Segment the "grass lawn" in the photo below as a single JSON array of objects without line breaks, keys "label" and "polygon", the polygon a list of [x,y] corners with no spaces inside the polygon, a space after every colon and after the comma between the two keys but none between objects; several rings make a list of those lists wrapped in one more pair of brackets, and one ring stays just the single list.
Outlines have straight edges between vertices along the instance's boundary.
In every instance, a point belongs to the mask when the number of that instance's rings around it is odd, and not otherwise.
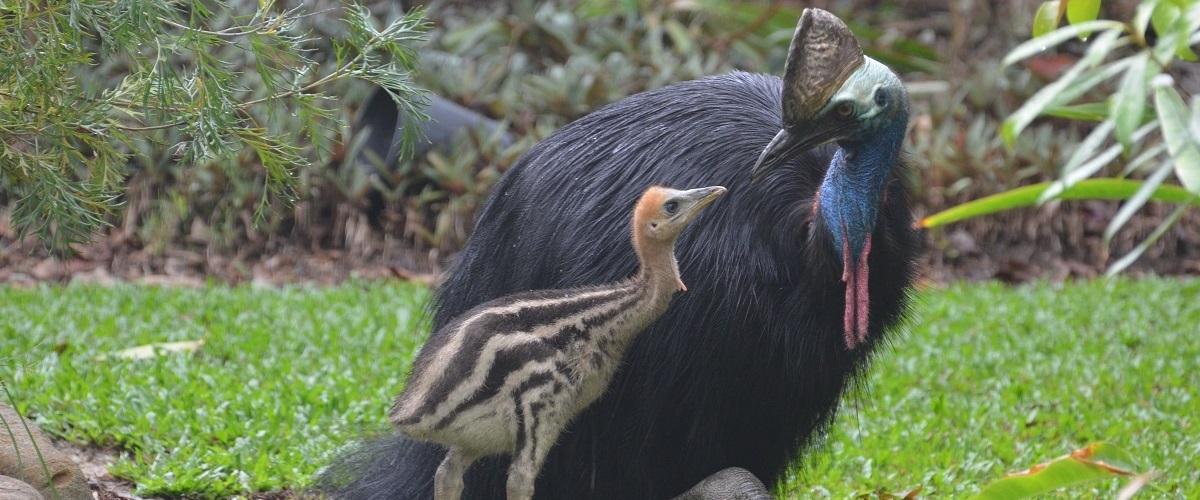
[{"label": "grass lawn", "polygon": [[[420,321],[427,292],[409,284],[354,283],[332,288],[259,289],[214,287],[201,290],[142,287],[43,287],[26,290],[0,289],[0,372],[22,414],[32,414],[47,433],[65,439],[124,451],[114,473],[136,482],[140,496],[222,498],[253,491],[303,486],[327,458],[352,437],[384,428],[384,413],[403,382],[410,358],[426,334]],[[1115,442],[1163,477],[1137,498],[1197,496],[1200,474],[1200,281],[1145,280],[1009,287],[994,284],[960,285],[920,293],[920,306],[908,331],[880,357],[866,386],[850,396],[827,442],[781,487],[781,498],[844,497],[873,492],[903,493],[920,486],[923,497],[962,497],[1008,471],[1019,470],[1098,440]],[[202,339],[206,342],[196,354],[167,354],[138,361],[115,357],[121,350],[150,343]],[[1116,491],[1116,481],[1096,486],[1098,492]],[[1087,490],[1075,490],[1065,497],[1092,496]]]}]

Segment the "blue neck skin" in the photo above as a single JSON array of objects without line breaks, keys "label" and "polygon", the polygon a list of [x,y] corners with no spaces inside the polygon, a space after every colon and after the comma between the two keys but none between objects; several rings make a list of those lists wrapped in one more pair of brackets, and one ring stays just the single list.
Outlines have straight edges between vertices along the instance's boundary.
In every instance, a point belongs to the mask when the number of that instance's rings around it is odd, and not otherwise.
[{"label": "blue neck skin", "polygon": [[849,239],[850,265],[855,267],[864,247],[866,236],[873,232],[884,188],[899,154],[907,125],[906,114],[868,134],[869,139],[861,141],[840,141],[819,191],[819,212],[832,237],[837,256],[842,260],[845,241]]}]

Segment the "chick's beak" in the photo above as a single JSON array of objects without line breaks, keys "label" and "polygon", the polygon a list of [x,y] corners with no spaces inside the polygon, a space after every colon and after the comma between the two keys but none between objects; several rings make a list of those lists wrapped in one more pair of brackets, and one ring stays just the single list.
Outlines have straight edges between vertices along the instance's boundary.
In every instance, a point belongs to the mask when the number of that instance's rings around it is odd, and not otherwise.
[{"label": "chick's beak", "polygon": [[684,191],[683,196],[688,199],[693,201],[694,205],[690,209],[692,215],[698,212],[712,202],[727,192],[726,188],[722,186],[712,186],[708,187],[700,188]]}]

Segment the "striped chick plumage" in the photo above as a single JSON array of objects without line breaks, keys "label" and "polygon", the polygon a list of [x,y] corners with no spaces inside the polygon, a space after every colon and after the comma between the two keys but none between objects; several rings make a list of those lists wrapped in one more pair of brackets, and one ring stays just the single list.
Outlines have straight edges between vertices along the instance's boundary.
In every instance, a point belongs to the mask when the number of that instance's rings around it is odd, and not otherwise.
[{"label": "striped chick plumage", "polygon": [[641,265],[637,275],[614,284],[556,290],[531,291],[499,298],[472,309],[439,331],[419,353],[407,386],[390,412],[390,421],[401,434],[449,446],[448,454],[435,475],[435,499],[457,499],[461,494],[463,472],[478,457],[502,453],[514,453],[506,490],[509,500],[532,497],[534,480],[549,449],[571,419],[603,394],[630,342],[666,310],[675,291],[684,289],[673,252],[675,239],[702,208],[726,191],[721,186],[682,191],[652,186],[633,210],[633,240]]}]

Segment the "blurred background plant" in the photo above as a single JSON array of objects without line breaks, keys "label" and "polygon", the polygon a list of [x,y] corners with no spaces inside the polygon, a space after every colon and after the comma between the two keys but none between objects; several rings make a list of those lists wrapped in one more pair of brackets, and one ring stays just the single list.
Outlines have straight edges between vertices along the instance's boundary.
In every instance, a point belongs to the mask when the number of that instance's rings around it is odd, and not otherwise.
[{"label": "blurred background plant", "polygon": [[[1070,71],[1087,76],[1093,45],[1105,31],[1097,27],[1089,42],[1073,36],[1003,66],[1004,55],[1029,38],[1040,1],[1019,0],[1001,5],[982,0],[842,0],[731,2],[724,0],[579,0],[482,2],[442,0],[428,3],[429,39],[415,48],[421,61],[412,83],[492,122],[495,128],[466,130],[392,163],[365,164],[362,157],[382,154],[360,133],[363,120],[379,111],[371,85],[354,79],[329,83],[316,104],[343,125],[328,126],[311,145],[301,116],[258,108],[256,120],[303,149],[294,152],[312,167],[293,170],[294,205],[284,204],[291,196],[263,191],[269,177],[252,150],[218,160],[179,164],[174,146],[192,137],[177,129],[151,130],[131,148],[122,206],[101,219],[115,226],[95,245],[80,248],[85,267],[101,261],[123,275],[180,271],[234,281],[252,279],[262,261],[294,262],[295,277],[316,276],[318,264],[358,269],[435,271],[469,236],[474,215],[497,179],[520,154],[562,125],[627,95],[680,81],[735,70],[781,74],[787,45],[802,7],[824,7],[848,21],[871,56],[892,66],[908,84],[914,109],[909,138],[918,216],[991,195],[1058,179],[1064,165],[1077,165],[1119,141],[1111,135],[1103,145],[1085,141],[1097,126],[1095,108],[1066,105],[1104,102],[1120,88],[1116,77],[1026,118],[1016,141],[1004,141],[1005,119],[1045,93],[1042,89]],[[1134,268],[1172,274],[1200,272],[1200,218],[1192,211],[1178,216],[1180,223],[1160,232],[1158,226],[1176,206],[1152,201],[1128,218],[1121,232],[1104,233],[1122,206],[1113,201],[1063,199],[932,229],[927,275],[934,280],[996,278],[1021,282],[1036,277],[1093,276],[1106,265],[1109,250],[1125,254],[1158,230],[1161,234]],[[313,0],[291,33],[304,33],[305,55],[318,65],[307,75],[326,74],[338,67],[332,40],[344,37],[346,29],[320,0]],[[366,7],[386,26],[410,16],[408,2],[371,0]],[[1184,97],[1200,89],[1193,65],[1176,63],[1170,71]],[[213,56],[233,68],[256,68],[250,52],[230,44]],[[121,81],[120,62],[103,62],[87,75],[113,88]],[[1098,18],[1134,19],[1137,4],[1098,4]],[[244,71],[236,86],[251,89],[238,103],[265,96],[254,71]],[[228,9],[211,9],[212,20],[240,9],[248,17],[258,10],[247,2],[233,2]],[[1133,56],[1140,46],[1113,42],[1111,60]],[[4,208],[0,208],[0,248],[13,239]],[[27,272],[39,279],[69,278],[69,267],[62,264],[60,274]],[[6,179],[0,206],[12,206],[16,199]],[[1130,145],[1144,149],[1162,143],[1151,135]],[[1117,172],[1138,152],[1117,154]],[[0,252],[0,263],[18,261],[17,251]],[[1129,174],[1140,180],[1151,174],[1143,166]]]},{"label": "blurred background plant", "polygon": [[[1058,181],[1038,185],[1036,190],[1022,189],[1012,190],[959,207],[948,218],[937,213],[921,223],[932,228],[955,220],[989,214],[997,210],[1040,204],[1060,197],[1126,200],[1104,229],[1103,242],[1107,246],[1122,227],[1151,199],[1176,202],[1177,206],[1147,237],[1107,268],[1110,274],[1124,270],[1171,227],[1200,196],[1200,102],[1189,97],[1190,107],[1177,91],[1182,73],[1196,71],[1185,63],[1198,61],[1193,47],[1200,42],[1200,3],[1193,0],[1141,0],[1127,21],[1099,20],[1101,0],[1051,0],[1040,5],[1032,25],[1034,38],[1014,48],[1002,61],[1006,67],[1078,38],[1091,40],[1081,58],[1031,97],[1004,121],[1001,131],[1007,147],[1019,143],[1019,136],[1039,115],[1097,123],[1060,168]],[[1173,177],[1182,189],[1164,183]],[[1065,16],[1069,24],[1057,28]]]},{"label": "blurred background plant", "polygon": [[419,114],[420,94],[411,84],[410,73],[416,62],[413,47],[427,29],[420,9],[380,27],[362,6],[339,7],[335,38],[314,37],[312,28],[300,24],[314,14],[268,2],[86,0],[69,2],[6,2],[0,5],[0,180],[0,202],[11,203],[11,219],[19,240],[33,233],[51,250],[68,253],[71,244],[86,242],[105,225],[124,218],[123,230],[140,232],[143,240],[159,246],[178,234],[180,223],[197,211],[211,220],[237,220],[248,229],[253,218],[276,230],[269,208],[280,208],[296,197],[297,173],[334,149],[338,107],[326,92],[329,83],[354,77],[386,87],[405,114]]}]

